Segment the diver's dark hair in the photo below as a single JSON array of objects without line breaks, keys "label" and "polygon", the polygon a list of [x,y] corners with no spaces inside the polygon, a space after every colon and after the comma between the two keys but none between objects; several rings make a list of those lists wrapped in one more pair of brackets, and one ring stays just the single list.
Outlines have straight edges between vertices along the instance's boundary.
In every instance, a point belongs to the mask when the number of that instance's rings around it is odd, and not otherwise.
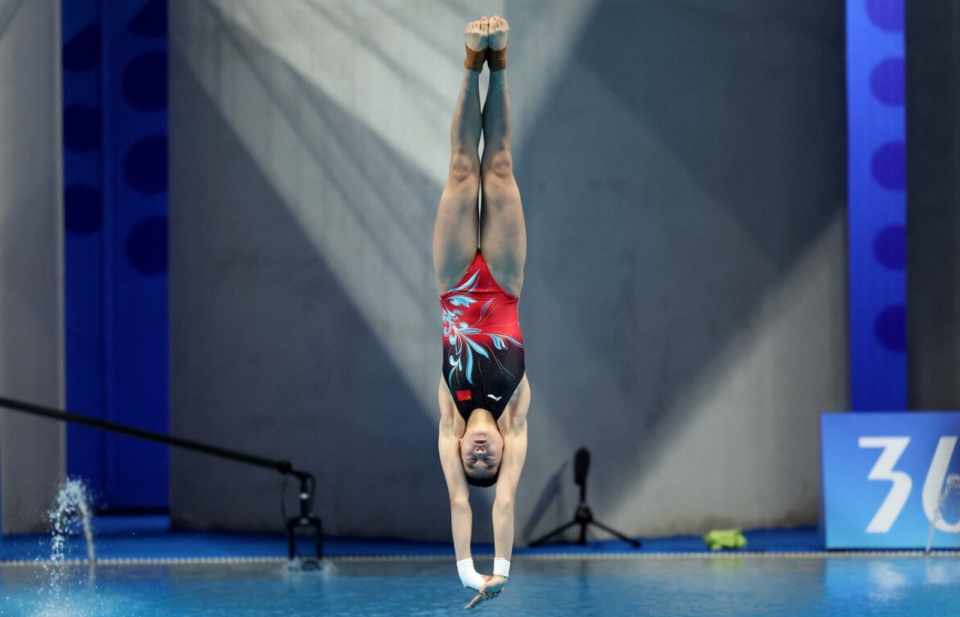
[{"label": "diver's dark hair", "polygon": [[495,474],[482,478],[477,478],[465,473],[466,478],[468,485],[485,488],[493,486],[497,482],[499,474],[499,466]]}]

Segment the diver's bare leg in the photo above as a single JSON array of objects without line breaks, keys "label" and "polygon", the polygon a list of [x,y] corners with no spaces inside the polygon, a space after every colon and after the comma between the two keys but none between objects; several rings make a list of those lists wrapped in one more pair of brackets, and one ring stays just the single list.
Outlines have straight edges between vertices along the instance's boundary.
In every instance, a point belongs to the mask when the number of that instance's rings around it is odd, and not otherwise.
[{"label": "diver's bare leg", "polygon": [[[524,219],[520,194],[513,172],[511,145],[511,119],[506,70],[491,71],[488,91],[483,110],[483,126],[484,148],[481,166],[482,199],[480,241],[484,257],[495,279],[508,293],[519,295],[522,287],[527,245]],[[508,23],[499,16],[490,18],[490,32],[488,43],[490,50],[504,49],[507,45]]]},{"label": "diver's bare leg", "polygon": [[[454,287],[475,256],[478,244],[478,198],[480,183],[480,169],[479,146],[482,123],[479,92],[479,72],[466,68],[451,126],[451,156],[448,177],[441,197],[436,220],[433,241],[433,259],[438,293],[442,293]],[[488,21],[485,17],[468,25],[465,34],[467,46],[476,51],[486,48]]]}]

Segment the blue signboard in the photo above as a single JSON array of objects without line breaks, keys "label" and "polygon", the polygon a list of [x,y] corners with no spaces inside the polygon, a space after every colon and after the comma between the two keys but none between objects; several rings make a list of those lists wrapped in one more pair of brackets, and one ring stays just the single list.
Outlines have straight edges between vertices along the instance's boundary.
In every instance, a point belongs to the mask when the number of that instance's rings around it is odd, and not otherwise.
[{"label": "blue signboard", "polygon": [[956,452],[960,428],[960,412],[922,413],[887,413],[826,414],[822,415],[822,456],[825,541],[827,549],[923,549],[930,541],[933,548],[960,549],[960,452]]}]

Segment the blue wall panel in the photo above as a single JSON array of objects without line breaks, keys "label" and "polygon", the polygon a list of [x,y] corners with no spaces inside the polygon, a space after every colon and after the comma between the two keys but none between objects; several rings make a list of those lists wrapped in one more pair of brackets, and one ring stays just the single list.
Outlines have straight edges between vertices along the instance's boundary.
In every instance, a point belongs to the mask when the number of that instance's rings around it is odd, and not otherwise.
[{"label": "blue wall panel", "polygon": [[847,62],[849,134],[849,264],[851,384],[852,409],[856,411],[905,410],[907,401],[906,348],[906,192],[903,0],[847,0]]},{"label": "blue wall panel", "polygon": [[[167,328],[167,73],[166,4],[165,0],[67,2],[63,10],[66,222],[67,403],[73,411],[153,431],[168,431]],[[168,502],[167,453],[163,446],[71,427],[67,434],[68,472],[90,481],[102,509],[163,509]]]},{"label": "blue wall panel", "polygon": [[[103,360],[104,356],[103,292],[104,200],[103,196],[101,75],[102,47],[99,1],[88,1],[62,3],[62,73],[64,117],[64,236],[66,402],[69,411],[99,418],[103,418],[104,398]],[[69,426],[67,430],[67,473],[86,480],[94,496],[102,494],[104,434],[88,428]]]}]

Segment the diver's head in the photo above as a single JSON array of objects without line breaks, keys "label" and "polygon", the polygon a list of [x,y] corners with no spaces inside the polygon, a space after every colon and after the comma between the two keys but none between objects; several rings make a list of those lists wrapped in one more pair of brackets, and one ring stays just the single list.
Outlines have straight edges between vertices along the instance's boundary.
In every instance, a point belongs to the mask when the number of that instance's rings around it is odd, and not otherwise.
[{"label": "diver's head", "polygon": [[466,430],[460,441],[460,454],[468,484],[475,486],[488,487],[496,483],[502,459],[504,446],[502,437],[496,423],[488,411],[490,422],[468,422]]}]

